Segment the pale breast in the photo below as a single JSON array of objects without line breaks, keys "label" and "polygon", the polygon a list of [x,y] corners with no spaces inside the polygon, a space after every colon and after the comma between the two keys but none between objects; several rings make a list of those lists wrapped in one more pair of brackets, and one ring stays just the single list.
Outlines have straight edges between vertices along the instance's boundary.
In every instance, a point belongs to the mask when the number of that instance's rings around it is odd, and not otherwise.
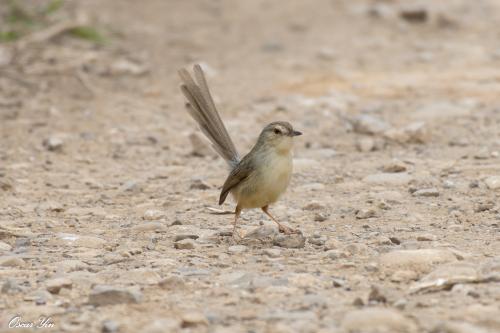
[{"label": "pale breast", "polygon": [[276,202],[285,191],[290,181],[292,173],[292,154],[271,154],[263,157],[259,164],[259,168],[251,177],[241,184],[234,194],[239,205],[243,208],[256,208],[265,206]]}]

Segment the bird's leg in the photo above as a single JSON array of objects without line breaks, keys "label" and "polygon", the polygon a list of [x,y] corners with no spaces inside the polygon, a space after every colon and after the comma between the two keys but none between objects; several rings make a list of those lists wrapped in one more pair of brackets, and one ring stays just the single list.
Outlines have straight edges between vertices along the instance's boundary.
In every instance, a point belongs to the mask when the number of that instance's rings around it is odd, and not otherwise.
[{"label": "bird's leg", "polygon": [[235,214],[233,230],[233,237],[234,239],[236,234],[240,239],[244,238],[239,233],[237,230],[237,225],[238,219],[240,215],[241,211],[241,207],[237,205],[235,209],[234,215]]},{"label": "bird's leg", "polygon": [[268,207],[267,205],[261,208],[264,213],[268,216],[278,225],[279,229],[279,231],[284,233],[286,234],[290,234],[295,232],[296,231],[292,229],[279,223],[268,211]]}]

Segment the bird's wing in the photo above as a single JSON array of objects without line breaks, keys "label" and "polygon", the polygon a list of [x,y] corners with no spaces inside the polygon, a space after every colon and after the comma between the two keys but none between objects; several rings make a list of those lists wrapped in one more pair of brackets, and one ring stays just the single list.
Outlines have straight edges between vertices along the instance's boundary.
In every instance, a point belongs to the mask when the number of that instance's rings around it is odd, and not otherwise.
[{"label": "bird's wing", "polygon": [[226,198],[230,191],[242,182],[249,177],[254,169],[251,164],[249,160],[243,159],[231,172],[227,178],[222,188],[219,201],[219,205],[223,204]]}]

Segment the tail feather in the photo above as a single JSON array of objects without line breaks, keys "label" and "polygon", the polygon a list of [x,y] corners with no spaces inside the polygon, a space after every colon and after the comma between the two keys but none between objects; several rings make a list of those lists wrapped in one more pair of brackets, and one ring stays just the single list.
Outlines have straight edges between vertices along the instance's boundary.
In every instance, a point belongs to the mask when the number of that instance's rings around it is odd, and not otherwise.
[{"label": "tail feather", "polygon": [[179,74],[183,82],[181,89],[187,100],[187,110],[192,117],[198,124],[200,128],[207,138],[211,141],[212,145],[219,155],[226,160],[229,165],[234,168],[239,163],[239,155],[218,113],[209,90],[203,71],[199,65],[194,65],[194,71],[196,83],[186,69],[179,70]]}]

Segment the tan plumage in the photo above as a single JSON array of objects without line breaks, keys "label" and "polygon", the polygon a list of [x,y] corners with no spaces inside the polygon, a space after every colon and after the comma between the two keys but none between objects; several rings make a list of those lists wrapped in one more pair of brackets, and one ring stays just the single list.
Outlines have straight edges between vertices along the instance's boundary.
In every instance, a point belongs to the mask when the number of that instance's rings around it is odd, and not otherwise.
[{"label": "tan plumage", "polygon": [[290,123],[281,121],[268,124],[262,131],[255,145],[250,152],[241,159],[218,113],[210,93],[203,71],[199,65],[194,65],[194,71],[195,81],[185,69],[180,69],[179,74],[183,82],[181,89],[187,100],[187,110],[198,124],[203,132],[211,142],[213,147],[219,154],[230,165],[231,171],[224,184],[220,195],[219,204],[223,203],[230,192],[237,202],[234,224],[235,231],[238,217],[242,209],[251,208],[261,208],[271,219],[277,223],[281,231],[289,233],[293,231],[280,224],[268,211],[268,206],[277,201],[285,191],[290,181],[292,172],[292,159],[293,137],[302,134],[294,130]]}]

